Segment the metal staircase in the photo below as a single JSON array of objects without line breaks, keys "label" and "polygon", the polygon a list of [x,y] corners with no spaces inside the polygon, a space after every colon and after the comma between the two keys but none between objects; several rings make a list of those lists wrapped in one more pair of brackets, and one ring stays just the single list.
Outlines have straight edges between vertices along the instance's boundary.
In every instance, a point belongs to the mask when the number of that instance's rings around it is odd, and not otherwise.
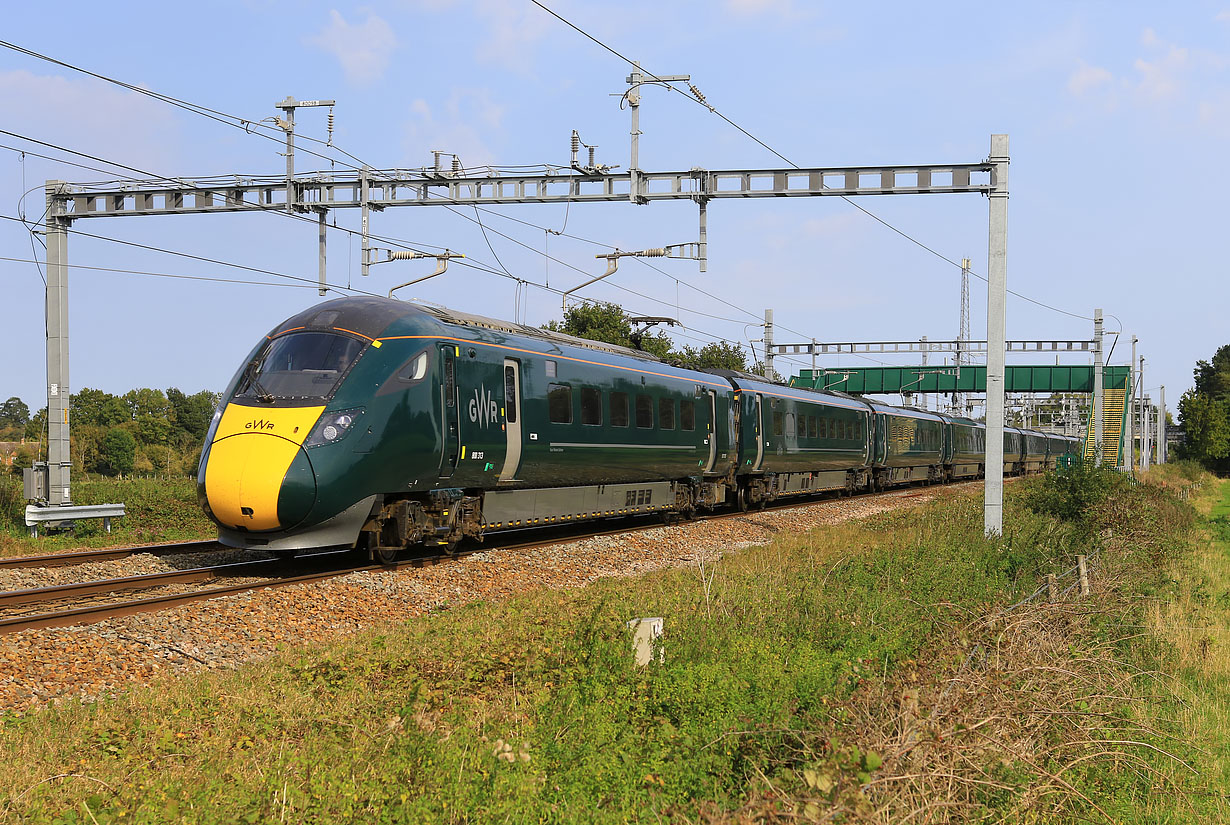
[{"label": "metal staircase", "polygon": [[[1103,400],[1102,435],[1102,466],[1120,467],[1125,444],[1125,429],[1127,410],[1128,389],[1124,387],[1104,389]],[[1093,461],[1095,452],[1093,412],[1091,408],[1089,416],[1083,454],[1084,461]]]}]

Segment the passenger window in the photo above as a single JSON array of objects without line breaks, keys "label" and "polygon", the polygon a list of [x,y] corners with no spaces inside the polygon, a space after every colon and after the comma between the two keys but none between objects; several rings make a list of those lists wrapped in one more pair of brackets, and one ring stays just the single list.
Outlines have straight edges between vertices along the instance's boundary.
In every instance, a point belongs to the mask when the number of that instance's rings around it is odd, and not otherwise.
[{"label": "passenger window", "polygon": [[789,439],[794,439],[796,435],[796,424],[795,415],[792,413],[787,413],[785,419],[785,437]]},{"label": "passenger window", "polygon": [[695,430],[695,416],[694,401],[691,399],[684,399],[680,401],[680,413],[681,429],[685,431],[691,431]]},{"label": "passenger window", "polygon": [[670,398],[660,398],[658,403],[659,421],[659,427],[664,430],[675,430],[675,406],[674,399]]},{"label": "passenger window", "polygon": [[507,423],[512,424],[517,422],[516,376],[513,366],[509,365],[505,367],[505,397],[506,419]]},{"label": "passenger window", "polygon": [[627,393],[621,392],[612,392],[610,395],[610,422],[611,426],[627,427],[629,423],[629,405]]},{"label": "passenger window", "polygon": [[593,388],[581,388],[581,423],[585,425],[601,425],[602,421],[601,398],[600,390]]},{"label": "passenger window", "polygon": [[421,380],[426,374],[427,368],[428,355],[425,350],[413,358],[399,370],[398,375],[399,379],[406,382],[413,382]]},{"label": "passenger window", "polygon": [[557,377],[557,362],[554,360],[545,360],[545,373],[548,378],[552,378]]},{"label": "passenger window", "polygon": [[549,420],[553,423],[572,423],[573,418],[572,413],[571,386],[562,384],[549,384],[548,398]]},{"label": "passenger window", "polygon": [[782,436],[784,429],[783,413],[779,411],[775,411],[773,414],[773,436]]},{"label": "passenger window", "polygon": [[818,438],[818,424],[820,420],[818,416],[808,416],[808,434],[810,438]]},{"label": "passenger window", "polygon": [[651,396],[641,394],[636,395],[636,426],[639,428],[653,428],[653,405]]}]

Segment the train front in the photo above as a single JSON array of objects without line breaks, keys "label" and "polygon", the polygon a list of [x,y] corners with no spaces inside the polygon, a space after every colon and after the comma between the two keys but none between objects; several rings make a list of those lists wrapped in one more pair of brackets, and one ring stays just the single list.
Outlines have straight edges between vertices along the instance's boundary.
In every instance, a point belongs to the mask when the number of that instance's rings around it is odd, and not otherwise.
[{"label": "train front", "polygon": [[354,299],[341,299],[312,308],[277,327],[250,355],[222,399],[205,440],[198,475],[198,496],[204,510],[219,526],[219,540],[227,545],[291,555],[298,550],[354,545],[378,495],[348,474],[358,457],[352,448],[372,433],[370,373],[383,374],[380,342],[374,339],[389,321]]}]

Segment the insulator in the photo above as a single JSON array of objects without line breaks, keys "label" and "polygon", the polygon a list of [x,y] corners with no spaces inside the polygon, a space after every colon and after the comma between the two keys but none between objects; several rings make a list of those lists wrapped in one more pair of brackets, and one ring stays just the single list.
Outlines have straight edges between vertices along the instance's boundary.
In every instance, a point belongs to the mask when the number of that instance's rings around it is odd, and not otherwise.
[{"label": "insulator", "polygon": [[647,249],[640,253],[640,256],[647,257],[667,257],[668,255],[666,248],[655,248],[651,249]]},{"label": "insulator", "polygon": [[580,142],[579,133],[574,129],[571,136],[571,150],[574,155],[579,151]]},{"label": "insulator", "polygon": [[595,163],[595,151],[596,147],[588,147],[588,158],[589,162],[588,165],[592,168]]},{"label": "insulator", "polygon": [[455,173],[459,172],[461,168],[460,159],[455,155],[453,155],[452,166],[452,171]]},{"label": "insulator", "polygon": [[418,252],[410,250],[390,250],[389,257],[389,261],[406,260],[410,260],[428,256]]},{"label": "insulator", "polygon": [[328,144],[332,145],[333,136],[335,119],[332,107],[329,110],[327,117],[327,124]]},{"label": "insulator", "polygon": [[689,90],[691,91],[698,101],[707,106],[709,105],[704,95],[694,84],[689,84]]}]

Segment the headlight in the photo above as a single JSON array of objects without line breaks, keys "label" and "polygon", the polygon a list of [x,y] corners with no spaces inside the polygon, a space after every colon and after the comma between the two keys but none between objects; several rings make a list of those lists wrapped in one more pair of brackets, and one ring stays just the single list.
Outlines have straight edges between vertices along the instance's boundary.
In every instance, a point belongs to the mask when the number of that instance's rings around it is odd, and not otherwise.
[{"label": "headlight", "polygon": [[361,418],[364,413],[364,408],[351,409],[324,413],[320,418],[304,443],[304,448],[336,443],[342,440]]}]

